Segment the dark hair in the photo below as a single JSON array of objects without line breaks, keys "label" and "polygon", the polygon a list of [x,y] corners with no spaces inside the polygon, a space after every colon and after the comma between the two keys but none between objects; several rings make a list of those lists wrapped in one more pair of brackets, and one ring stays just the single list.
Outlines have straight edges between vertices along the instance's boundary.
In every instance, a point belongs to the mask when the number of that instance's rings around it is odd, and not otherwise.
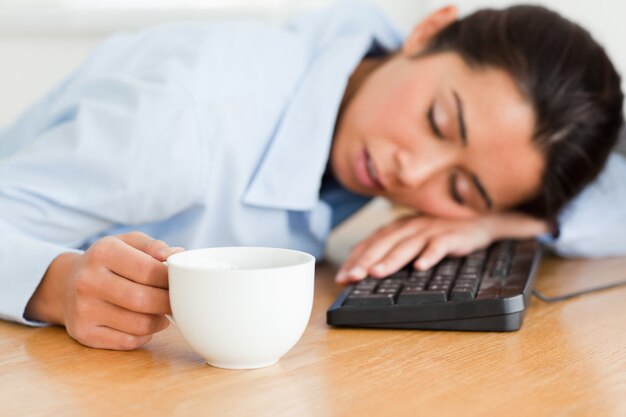
[{"label": "dark hair", "polygon": [[420,55],[442,52],[457,52],[471,68],[497,67],[512,75],[521,91],[533,106],[536,120],[533,138],[535,144],[545,156],[547,162],[539,193],[514,209],[537,217],[554,219],[560,209],[599,174],[616,142],[623,119],[623,94],[620,87],[620,77],[602,47],[582,27],[543,7],[523,5],[500,10],[486,9],[474,13],[447,26],[434,37]]}]

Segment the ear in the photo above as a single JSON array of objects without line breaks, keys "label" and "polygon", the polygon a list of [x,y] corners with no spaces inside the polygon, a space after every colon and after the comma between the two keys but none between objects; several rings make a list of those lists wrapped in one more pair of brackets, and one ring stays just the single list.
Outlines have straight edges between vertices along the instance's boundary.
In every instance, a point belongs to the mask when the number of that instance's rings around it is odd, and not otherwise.
[{"label": "ear", "polygon": [[415,26],[409,35],[405,40],[402,47],[402,53],[407,56],[411,57],[417,54],[425,47],[429,40],[445,27],[457,20],[458,14],[456,6],[447,6],[436,11],[428,16]]}]

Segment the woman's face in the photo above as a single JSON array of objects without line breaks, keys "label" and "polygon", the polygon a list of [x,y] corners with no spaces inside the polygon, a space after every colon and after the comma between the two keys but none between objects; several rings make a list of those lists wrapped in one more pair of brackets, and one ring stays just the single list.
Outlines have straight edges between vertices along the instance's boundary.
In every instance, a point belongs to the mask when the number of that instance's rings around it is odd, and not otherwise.
[{"label": "woman's face", "polygon": [[458,54],[441,53],[412,59],[400,53],[378,67],[368,76],[345,107],[337,124],[331,155],[331,167],[338,180],[349,190],[369,196],[382,196],[432,215],[451,218],[469,218],[481,213],[510,208],[532,197],[538,191],[545,162],[543,156],[533,145],[534,112],[531,106],[522,95],[511,76],[501,70],[490,68],[478,70],[469,68]]}]

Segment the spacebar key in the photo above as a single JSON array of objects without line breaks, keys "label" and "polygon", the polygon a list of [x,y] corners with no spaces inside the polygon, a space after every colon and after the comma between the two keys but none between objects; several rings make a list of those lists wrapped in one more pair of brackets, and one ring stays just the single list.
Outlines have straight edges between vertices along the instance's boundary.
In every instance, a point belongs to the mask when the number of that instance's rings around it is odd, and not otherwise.
[{"label": "spacebar key", "polygon": [[405,291],[401,292],[398,298],[397,304],[400,305],[424,304],[427,303],[443,303],[447,301],[447,295],[445,291],[437,290],[424,290],[422,291]]},{"label": "spacebar key", "polygon": [[385,294],[350,294],[343,304],[345,306],[357,306],[361,307],[378,306],[386,306],[394,304],[394,294]]}]

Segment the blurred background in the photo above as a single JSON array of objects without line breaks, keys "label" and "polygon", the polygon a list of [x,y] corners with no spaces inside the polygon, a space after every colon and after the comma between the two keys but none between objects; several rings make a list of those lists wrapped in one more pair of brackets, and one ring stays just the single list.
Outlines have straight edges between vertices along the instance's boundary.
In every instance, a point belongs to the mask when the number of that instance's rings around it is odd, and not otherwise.
[{"label": "blurred background", "polygon": [[[103,38],[116,31],[135,30],[160,23],[181,20],[244,18],[261,19],[276,23],[284,22],[295,15],[326,6],[338,0],[0,0],[0,129],[13,121],[21,112],[69,74]],[[626,36],[626,3],[613,0],[538,0],[538,3],[554,9],[586,27],[604,46],[622,74],[626,74],[626,47],[622,44]],[[348,253],[351,246],[397,215],[398,210],[383,199],[376,199],[333,232],[327,245],[327,259],[338,264]],[[451,4],[451,0],[370,0],[380,5],[402,31],[406,32],[426,14],[440,7]],[[518,2],[507,0],[460,0],[456,3],[462,16],[482,7],[501,8]]]},{"label": "blurred background", "polygon": [[[110,33],[122,30],[133,30],[167,21],[247,17],[280,23],[295,15],[329,5],[337,0],[0,0],[0,127],[10,124],[18,114],[71,72],[85,57],[93,46]],[[626,48],[622,43],[626,36],[626,3],[613,0],[540,0],[539,3],[555,9],[586,27],[606,48],[623,75],[626,71]],[[441,6],[450,4],[450,0],[370,0],[379,4],[402,30],[406,31],[425,14]],[[504,0],[458,0],[457,5],[462,15],[482,7],[502,7],[519,2]]]}]

